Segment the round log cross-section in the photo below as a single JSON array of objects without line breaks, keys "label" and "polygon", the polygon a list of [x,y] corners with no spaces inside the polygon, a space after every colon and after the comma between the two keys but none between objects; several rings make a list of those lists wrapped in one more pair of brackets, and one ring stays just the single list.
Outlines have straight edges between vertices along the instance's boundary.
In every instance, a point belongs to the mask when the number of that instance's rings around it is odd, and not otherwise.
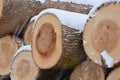
[{"label": "round log cross-section", "polygon": [[73,68],[86,58],[86,55],[84,54],[84,50],[79,48],[83,48],[82,45],[81,33],[77,29],[73,28],[71,28],[68,26],[66,26],[61,23],[60,24],[59,18],[55,16],[56,15],[50,13],[46,13],[39,17],[36,23],[35,22],[35,27],[33,31],[32,45],[33,57],[36,63],[39,67],[43,69],[47,69],[52,67],[55,66],[60,68],[61,67]]},{"label": "round log cross-section", "polygon": [[34,62],[33,59],[31,51],[24,49],[19,49],[19,52],[15,54],[17,55],[13,58],[13,60],[11,64],[11,70],[10,74],[11,80],[27,80],[31,79],[32,80],[36,80],[38,78],[39,74],[39,69]]},{"label": "round log cross-section", "polygon": [[102,67],[97,64],[96,64],[90,60],[87,60],[85,61],[75,68],[75,69],[72,73],[70,77],[70,80],[105,80],[104,72],[102,68]]},{"label": "round log cross-section", "polygon": [[10,35],[8,35],[2,38],[0,38],[0,75],[4,76],[9,74],[10,66],[11,61],[13,56],[18,49],[18,44],[16,40],[14,39],[15,38]]},{"label": "round log cross-section", "polygon": [[113,58],[115,64],[116,63],[120,61],[120,57],[118,56],[120,56],[119,51],[120,53],[120,36],[119,38],[120,32],[120,15],[119,17],[120,11],[119,12],[120,6],[119,8],[120,4],[120,3],[110,3],[108,4],[103,5],[99,8],[98,9],[96,13],[97,13],[97,14],[89,20],[88,21],[86,24],[83,34],[83,41],[87,42],[86,43],[84,46],[84,48],[88,56],[95,62],[99,64],[102,64],[102,60],[101,55],[103,51],[106,51],[111,58]]}]

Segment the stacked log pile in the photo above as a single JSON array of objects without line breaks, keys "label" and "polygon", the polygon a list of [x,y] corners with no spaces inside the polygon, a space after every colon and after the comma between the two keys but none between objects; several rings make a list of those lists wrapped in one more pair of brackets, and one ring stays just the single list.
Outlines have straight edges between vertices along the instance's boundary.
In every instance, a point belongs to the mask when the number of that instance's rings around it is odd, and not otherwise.
[{"label": "stacked log pile", "polygon": [[78,4],[71,0],[72,2],[66,0],[66,2],[61,0],[0,0],[0,80],[120,80],[120,75],[119,77],[120,69],[120,53],[119,55],[120,49],[120,36],[119,38],[120,32],[120,15],[119,17],[120,11],[120,0],[110,1],[106,0],[99,2],[94,6],[92,5]]}]

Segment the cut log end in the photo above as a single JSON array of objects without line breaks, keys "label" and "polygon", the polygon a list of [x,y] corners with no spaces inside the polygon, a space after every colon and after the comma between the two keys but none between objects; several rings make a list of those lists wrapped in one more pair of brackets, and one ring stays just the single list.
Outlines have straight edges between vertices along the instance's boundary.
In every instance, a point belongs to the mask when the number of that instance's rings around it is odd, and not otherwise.
[{"label": "cut log end", "polygon": [[59,21],[56,17],[57,16],[55,16],[51,14],[45,14],[39,18],[35,26],[35,28],[33,32],[32,46],[33,52],[33,56],[37,65],[41,68],[44,69],[53,67],[59,60],[62,54],[62,34],[61,25]]},{"label": "cut log end", "polygon": [[120,75],[119,77],[120,71],[120,67],[119,67],[115,69],[110,73],[109,74],[106,80],[120,80]]},{"label": "cut log end", "polygon": [[84,62],[75,68],[75,69],[72,73],[70,77],[70,80],[104,80],[104,72],[102,68],[100,66],[89,60],[88,60]]},{"label": "cut log end", "polygon": [[[101,64],[102,58],[101,59],[101,54],[104,50],[105,51],[112,57],[114,61],[118,61],[119,63],[120,59],[118,56],[120,56],[120,54],[118,54],[120,51],[119,46],[120,48],[120,41],[119,43],[120,37],[119,39],[120,31],[120,22],[119,24],[120,19],[119,15],[120,11],[119,12],[120,6],[119,8],[120,4],[120,3],[116,4],[118,3],[108,3],[110,4],[103,5],[99,8],[98,9],[96,13],[97,13],[94,17],[89,20],[88,21],[86,24],[83,34],[83,41],[87,43],[84,46],[84,48],[88,56],[95,62],[99,64]],[[114,14],[116,15],[113,15]]]},{"label": "cut log end", "polygon": [[27,45],[32,43],[32,33],[34,22],[35,21],[33,21],[29,23],[27,28],[24,34],[24,43]]},{"label": "cut log end", "polygon": [[55,48],[56,42],[56,34],[54,30],[54,26],[53,28],[52,24],[48,23],[46,23],[42,25],[40,29],[36,38],[37,38],[36,41],[36,45],[37,49],[40,54],[41,55],[46,57],[51,55],[53,52]]},{"label": "cut log end", "polygon": [[39,69],[34,62],[32,57],[32,53],[29,51],[23,51],[19,53],[15,58],[12,63],[11,70],[11,75],[10,73],[11,80],[27,80],[31,79],[32,80],[36,80],[39,74]]},{"label": "cut log end", "polygon": [[91,39],[93,40],[91,41],[94,48],[98,53],[100,53],[105,50],[109,53],[113,50],[114,50],[114,47],[115,49],[118,44],[119,40],[118,35],[119,37],[119,28],[118,23],[117,25],[114,21],[107,19],[106,19],[99,21],[99,22],[97,26],[92,34],[91,38],[92,37]]},{"label": "cut log end", "polygon": [[12,36],[8,35],[9,36],[6,36],[0,39],[0,75],[8,75],[9,74],[10,64],[10,63],[12,59],[12,57],[17,50],[18,48],[18,44]]}]

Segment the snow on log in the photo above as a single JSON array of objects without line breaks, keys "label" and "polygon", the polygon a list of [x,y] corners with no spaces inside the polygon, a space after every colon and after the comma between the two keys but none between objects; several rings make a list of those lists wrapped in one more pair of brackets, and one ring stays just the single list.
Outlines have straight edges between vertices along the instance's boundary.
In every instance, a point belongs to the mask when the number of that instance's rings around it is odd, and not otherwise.
[{"label": "snow on log", "polygon": [[87,5],[94,6],[99,2],[102,0],[96,1],[98,0],[94,1],[96,0],[52,0],[50,1],[57,2],[58,1],[63,2],[67,2],[71,3],[82,4]]},{"label": "snow on log", "polygon": [[96,64],[90,60],[87,60],[85,61],[75,68],[70,77],[70,80],[105,80],[104,72],[101,66],[100,66]]},{"label": "snow on log", "polygon": [[40,6],[40,2],[33,0],[0,0],[0,37],[1,37],[9,33],[13,33],[18,36],[23,29],[24,29],[28,22],[31,17],[39,13],[41,9]]},{"label": "snow on log", "polygon": [[38,77],[39,73],[39,69],[36,65],[33,60],[31,49],[31,46],[29,45],[25,45],[27,46],[22,46],[15,54],[11,63],[11,70],[10,74],[11,80],[36,80]]},{"label": "snow on log", "polygon": [[12,58],[14,54],[18,49],[18,44],[14,37],[10,35],[7,35],[7,36],[0,38],[0,75],[3,76],[9,75],[10,65]]},{"label": "snow on log", "polygon": [[[35,0],[37,1],[41,1],[39,2],[42,3],[41,8],[47,9],[48,8],[53,8],[65,10],[70,11],[82,13],[84,13],[88,14],[90,10],[92,7],[91,3],[89,3],[90,1],[87,0],[86,2],[84,1],[77,1],[75,0],[71,2],[72,1],[66,0],[68,1],[53,0],[41,0],[43,1],[39,0]],[[86,3],[87,3],[89,4],[83,4]],[[87,2],[87,1],[88,1],[89,2]],[[61,7],[61,5],[62,5],[62,6]]]},{"label": "snow on log", "polygon": [[[90,11],[90,14],[87,16],[90,16],[90,18],[87,23],[86,22],[85,28],[83,32],[83,42],[87,42],[84,45],[84,47],[85,51],[90,58],[91,59],[95,62],[101,65],[103,64],[102,60],[104,59],[105,65],[109,68],[113,67],[116,63],[120,62],[120,56],[119,58],[120,54],[119,55],[120,49],[119,50],[120,45],[120,41],[119,43],[120,37],[119,39],[120,31],[120,15],[119,17],[120,11],[119,12],[120,8],[119,6],[120,6],[119,0],[116,0],[112,2],[112,1],[105,0],[105,2],[104,0],[102,4],[102,2]],[[105,59],[106,57],[108,58],[109,56],[109,59]],[[103,4],[105,5],[102,5]],[[104,52],[106,53],[103,53]]]},{"label": "snow on log", "polygon": [[83,47],[82,44],[82,33],[81,33],[84,27],[84,25],[87,19],[87,15],[66,11],[55,9],[49,9],[45,10],[39,14],[35,21],[35,24],[33,32],[32,44],[33,56],[36,63],[40,68],[45,69],[50,68],[58,64],[58,66],[65,66],[69,68],[71,68],[75,66],[79,63],[84,60],[86,56],[84,53]]},{"label": "snow on log", "polygon": [[120,74],[119,76],[120,72],[120,67],[116,68],[112,71],[110,72],[106,80],[120,80]]}]

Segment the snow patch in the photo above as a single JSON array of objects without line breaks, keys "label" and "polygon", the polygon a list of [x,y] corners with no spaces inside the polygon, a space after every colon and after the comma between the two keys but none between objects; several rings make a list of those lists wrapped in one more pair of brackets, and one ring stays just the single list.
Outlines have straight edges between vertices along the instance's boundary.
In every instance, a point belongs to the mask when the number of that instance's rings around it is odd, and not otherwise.
[{"label": "snow patch", "polygon": [[83,40],[83,45],[87,44],[87,41]]},{"label": "snow patch", "polygon": [[38,1],[43,4],[45,1],[46,0],[35,0]]},{"label": "snow patch", "polygon": [[91,52],[91,54],[94,54],[94,52]]},{"label": "snow patch", "polygon": [[35,20],[35,24],[36,23],[39,17],[47,13],[53,14],[54,15],[58,18],[61,23],[62,24],[69,27],[79,30],[81,33],[83,31],[84,27],[85,24],[88,18],[88,15],[84,14],[78,13],[67,11],[57,9],[52,8],[44,10],[37,15],[39,16],[34,16],[36,17],[31,20]]},{"label": "snow patch", "polygon": [[29,51],[33,50],[31,49],[31,45],[28,45],[20,47],[14,55],[13,57],[16,57],[20,52],[25,50]]},{"label": "snow patch", "polygon": [[108,52],[104,50],[101,54],[101,55],[105,61],[108,67],[109,68],[113,67],[115,62],[114,63],[114,59],[107,53]]}]

